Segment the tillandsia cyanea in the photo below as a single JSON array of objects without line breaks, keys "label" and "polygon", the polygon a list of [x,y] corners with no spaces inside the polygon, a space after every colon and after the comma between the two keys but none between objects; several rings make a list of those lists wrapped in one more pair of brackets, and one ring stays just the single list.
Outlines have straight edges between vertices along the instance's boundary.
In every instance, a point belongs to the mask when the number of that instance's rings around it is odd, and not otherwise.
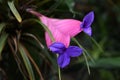
[{"label": "tillandsia cyanea", "polygon": [[69,64],[70,62],[70,57],[75,57],[80,56],[83,51],[82,49],[76,46],[69,46],[70,42],[70,38],[74,37],[75,36],[81,32],[83,31],[84,32],[90,36],[92,35],[92,32],[91,25],[94,19],[94,12],[92,11],[89,13],[84,17],[82,22],[78,20],[72,19],[63,19],[49,18],[31,9],[27,9],[28,12],[32,13],[32,14],[37,16],[41,21],[44,25],[46,25],[51,32],[55,40],[55,42],[52,42],[51,38],[50,40],[50,37],[46,31],[45,33],[45,37],[48,48],[54,53],[55,53],[59,54],[58,59],[57,61],[60,67],[63,68]]}]

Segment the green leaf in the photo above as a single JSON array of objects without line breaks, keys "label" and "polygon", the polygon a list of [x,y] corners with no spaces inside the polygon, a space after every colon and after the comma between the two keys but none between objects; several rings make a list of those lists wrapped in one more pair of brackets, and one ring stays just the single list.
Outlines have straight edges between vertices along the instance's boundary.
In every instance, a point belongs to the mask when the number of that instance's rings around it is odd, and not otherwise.
[{"label": "green leaf", "polygon": [[15,6],[13,1],[8,1],[8,7],[9,5],[11,12],[12,10],[13,15],[15,16],[19,23],[20,22],[22,21],[22,19],[19,13],[15,7]]},{"label": "green leaf", "polygon": [[7,41],[8,34],[2,34],[0,38],[0,60],[3,58],[1,57],[2,51],[5,45],[6,39]]},{"label": "green leaf", "polygon": [[4,23],[0,23],[0,34],[2,30],[6,24]]},{"label": "green leaf", "polygon": [[36,22],[42,26],[45,30],[47,33],[48,31],[48,35],[49,35],[51,40],[53,41],[51,42],[55,42],[55,40],[51,32],[48,28],[48,27],[43,24],[40,20],[34,19],[30,19],[27,21],[32,21]]},{"label": "green leaf", "polygon": [[73,8],[75,4],[74,0],[65,0],[65,1],[67,5],[71,12],[72,10],[73,12]]},{"label": "green leaf", "polygon": [[[83,52],[83,56],[84,56],[86,63],[87,66],[88,72],[90,74],[90,68],[89,68],[88,60],[86,54],[88,54],[87,50],[82,47],[77,40],[77,39],[73,38],[72,39],[79,47],[82,48],[84,52]],[[94,62],[90,55],[88,55],[88,57],[90,57],[90,59]],[[85,53],[87,53],[85,54]]]},{"label": "green leaf", "polygon": [[102,48],[102,46],[104,42],[104,40],[102,41],[102,45],[101,45],[92,37],[87,36],[90,38],[91,38],[91,39],[95,45],[96,45],[99,50],[99,51],[103,53],[104,51]]},{"label": "green leaf", "polygon": [[91,67],[95,67],[108,68],[120,68],[120,57],[115,57],[117,58],[103,58],[96,60],[95,64],[92,64],[90,61],[89,64]]},{"label": "green leaf", "polygon": [[73,15],[74,18],[75,16],[75,14],[81,15],[81,13],[75,11],[74,8],[75,4],[75,0],[65,0],[65,2],[67,6],[69,9],[69,10]]},{"label": "green leaf", "polygon": [[20,54],[21,55],[25,65],[30,78],[30,80],[35,80],[35,78],[31,64],[29,58],[28,60],[27,52],[29,54],[26,49],[22,44],[19,44],[19,48]]},{"label": "green leaf", "polygon": [[[29,19],[26,21],[24,20],[22,23],[28,22],[27,21],[30,23],[33,22],[39,23],[37,24],[42,25],[40,26],[46,30],[44,31],[47,31],[52,41],[54,41],[54,36],[53,38],[51,31],[47,28],[49,27],[47,27],[42,23],[38,20],[36,19]],[[47,50],[49,48],[46,47],[42,48],[43,45],[41,46],[42,50],[42,52],[45,53],[45,54],[49,61],[51,61],[51,62],[55,68],[56,66],[56,62],[51,56]],[[25,33],[24,35],[26,35]],[[31,36],[30,34],[29,36]],[[33,40],[32,42],[34,42]],[[38,47],[40,47],[39,45]],[[30,40],[30,42],[31,42],[31,41]],[[38,42],[38,41],[37,40],[37,42]]]},{"label": "green leaf", "polygon": [[36,43],[38,43],[40,47],[44,49],[44,46],[39,40],[36,36],[30,33],[25,33],[24,35],[28,36],[32,38],[36,41],[38,42]]}]

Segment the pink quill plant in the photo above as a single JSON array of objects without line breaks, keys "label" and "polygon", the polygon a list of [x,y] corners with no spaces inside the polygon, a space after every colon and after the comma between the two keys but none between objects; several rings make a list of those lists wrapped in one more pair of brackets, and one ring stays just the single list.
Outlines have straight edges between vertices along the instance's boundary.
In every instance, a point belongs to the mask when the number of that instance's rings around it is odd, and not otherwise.
[{"label": "pink quill plant", "polygon": [[84,17],[82,22],[78,20],[72,19],[63,19],[49,18],[31,9],[28,9],[27,11],[38,17],[44,25],[46,25],[51,32],[55,40],[55,42],[52,42],[52,41],[49,36],[47,32],[45,32],[45,35],[46,43],[49,49],[54,53],[59,55],[57,61],[59,66],[62,68],[66,67],[70,62],[70,57],[76,57],[81,55],[83,51],[82,49],[76,46],[69,46],[70,42],[70,38],[74,37],[75,36],[81,32],[83,31],[84,32],[90,36],[92,35],[92,32],[91,25],[94,19],[94,12],[92,11],[89,13]]}]

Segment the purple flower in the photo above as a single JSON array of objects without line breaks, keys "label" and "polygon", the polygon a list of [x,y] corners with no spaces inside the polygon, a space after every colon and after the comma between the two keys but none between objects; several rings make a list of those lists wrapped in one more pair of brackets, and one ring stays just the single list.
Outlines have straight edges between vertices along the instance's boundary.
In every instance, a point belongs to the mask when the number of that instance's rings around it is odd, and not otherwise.
[{"label": "purple flower", "polygon": [[57,61],[58,65],[62,68],[66,67],[70,62],[70,57],[76,57],[81,55],[83,51],[82,49],[76,46],[69,46],[67,49],[64,44],[59,42],[56,42],[54,43],[53,44],[49,46],[49,49],[54,53],[59,54]]},{"label": "purple flower", "polygon": [[91,25],[94,19],[94,12],[92,11],[90,12],[85,16],[81,25],[81,27],[85,33],[89,35],[90,37],[92,34],[92,32]]}]

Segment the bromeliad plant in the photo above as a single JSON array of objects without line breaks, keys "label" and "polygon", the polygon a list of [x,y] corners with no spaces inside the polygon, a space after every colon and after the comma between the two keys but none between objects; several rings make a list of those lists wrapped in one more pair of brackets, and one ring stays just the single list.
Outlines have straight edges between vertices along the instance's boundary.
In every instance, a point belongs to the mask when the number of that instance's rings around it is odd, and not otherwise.
[{"label": "bromeliad plant", "polygon": [[69,64],[70,60],[70,57],[76,57],[80,55],[82,55],[80,54],[84,51],[82,49],[76,46],[69,46],[70,42],[70,38],[74,37],[75,36],[79,33],[83,31],[90,36],[92,35],[92,32],[91,25],[94,19],[94,12],[91,12],[87,14],[84,18],[82,22],[77,20],[71,19],[61,19],[49,18],[37,12],[30,9],[27,9],[27,11],[35,15],[40,19],[43,24],[47,26],[50,31],[51,32],[54,39],[54,41],[52,41],[52,40],[47,32],[45,32],[45,37],[48,48],[50,48],[50,49],[53,53],[57,53],[59,54],[58,61],[59,66],[63,68],[64,67]]},{"label": "bromeliad plant", "polygon": [[[19,69],[19,70],[17,73],[21,72],[22,75],[25,80],[36,80],[40,79],[37,77],[39,76],[41,80],[44,80],[43,75],[45,75],[44,71],[40,70],[40,68],[44,69],[45,64],[46,65],[49,66],[48,70],[51,69],[56,68],[56,64],[60,65],[58,67],[59,80],[61,80],[60,72],[60,68],[64,68],[68,66],[69,63],[70,65],[70,59],[73,57],[77,57],[81,55],[83,53],[87,62],[86,54],[84,52],[84,48],[79,45],[79,44],[74,37],[83,31],[84,32],[90,36],[92,35],[92,32],[91,25],[94,19],[94,12],[92,11],[86,15],[83,19],[83,21],[81,21],[73,19],[63,19],[51,18],[47,17],[40,13],[29,8],[25,9],[25,13],[23,10],[23,13],[31,16],[22,16],[21,16],[15,6],[13,1],[8,1],[7,4],[9,6],[6,7],[8,12],[7,16],[4,14],[0,14],[1,17],[2,15],[6,17],[9,19],[7,20],[3,20],[4,17],[2,19],[0,16],[0,21],[1,19],[2,21],[0,24],[0,60],[3,61],[4,59],[3,53],[5,56],[7,51],[9,56],[11,52],[14,55],[9,59],[15,60]],[[70,43],[72,37],[78,46],[71,46]],[[51,52],[56,54],[57,56],[57,63],[56,63],[54,55],[52,57],[50,52],[49,54],[48,51],[52,51]],[[39,19],[40,20],[33,18],[35,19],[32,18],[31,15],[34,15],[38,17]],[[44,31],[42,31],[44,28],[45,32],[45,40],[43,36]],[[24,8],[22,6],[20,10]],[[50,64],[53,64],[53,66],[50,66]],[[5,66],[0,66],[2,68]],[[47,49],[46,47],[45,45],[47,45]],[[46,64],[43,63],[45,62]],[[89,66],[88,69],[89,71]]]}]

